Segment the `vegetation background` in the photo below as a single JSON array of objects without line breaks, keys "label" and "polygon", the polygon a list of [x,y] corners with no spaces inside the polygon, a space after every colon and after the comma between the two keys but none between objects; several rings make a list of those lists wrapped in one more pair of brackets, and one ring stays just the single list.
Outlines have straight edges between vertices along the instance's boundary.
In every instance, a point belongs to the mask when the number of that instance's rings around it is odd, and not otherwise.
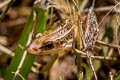
[{"label": "vegetation background", "polygon": [[[34,0],[0,0],[0,53],[0,80],[23,80],[21,79],[30,80],[77,80],[78,75],[77,71],[76,55],[70,52],[70,53],[63,54],[58,57],[54,64],[53,64],[52,60],[56,59],[56,57],[52,55],[49,55],[37,56],[30,54],[29,53],[25,55],[25,58],[23,63],[19,70],[19,65],[26,50],[22,49],[17,45],[21,44],[25,48],[28,42],[28,37],[33,29],[33,26],[35,26],[34,31],[35,29],[35,33],[38,32],[43,32],[43,31],[48,29],[50,24],[49,24],[51,17],[51,13],[53,18],[53,24],[57,20],[65,19],[70,17],[70,14],[66,0],[52,0],[50,1],[56,4],[57,4],[57,8],[53,9],[53,14],[51,9],[48,11],[41,8],[37,6],[33,6]],[[99,26],[100,33],[98,39],[107,43],[115,43],[105,46],[99,44],[95,44],[99,47],[95,50],[97,56],[109,57],[111,59],[98,59],[100,58],[93,59],[93,63],[98,77],[98,80],[120,80],[120,50],[119,51],[120,47],[119,45],[120,41],[120,23],[119,25],[120,18],[119,11],[120,13],[119,6],[117,0],[96,0],[95,5],[94,11],[95,11],[97,17],[98,23],[102,23]],[[82,67],[84,74],[84,79],[87,80],[94,80],[94,76],[92,72],[90,67],[87,62],[88,62],[86,58],[82,58]],[[79,5],[78,7],[82,10],[81,14],[83,17],[87,15],[88,9],[92,4],[92,0],[79,0],[80,7]],[[32,66],[36,67],[35,65],[37,61],[39,68],[36,72]],[[34,19],[34,10],[37,14],[37,17],[35,21]],[[70,6],[72,5],[72,0],[69,0]],[[118,46],[112,47],[110,45],[114,45],[114,44]],[[110,12],[106,17],[106,15],[110,10]],[[49,67],[44,66],[46,65],[47,63]],[[118,5],[117,8],[113,6]],[[15,72],[20,70],[19,73]],[[10,8],[7,11],[6,8]],[[42,70],[40,73],[38,71]]]}]

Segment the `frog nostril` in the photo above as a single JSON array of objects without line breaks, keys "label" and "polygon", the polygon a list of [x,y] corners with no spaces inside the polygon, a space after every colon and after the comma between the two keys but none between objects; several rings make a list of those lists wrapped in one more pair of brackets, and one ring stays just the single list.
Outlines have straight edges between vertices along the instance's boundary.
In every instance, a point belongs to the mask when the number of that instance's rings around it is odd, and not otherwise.
[{"label": "frog nostril", "polygon": [[31,48],[35,51],[38,51],[38,48]]}]

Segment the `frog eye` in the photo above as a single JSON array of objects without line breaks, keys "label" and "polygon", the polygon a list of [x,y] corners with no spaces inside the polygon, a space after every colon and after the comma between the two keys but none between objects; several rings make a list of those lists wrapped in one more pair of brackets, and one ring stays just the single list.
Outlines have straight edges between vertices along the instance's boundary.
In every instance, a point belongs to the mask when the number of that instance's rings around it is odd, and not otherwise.
[{"label": "frog eye", "polygon": [[43,35],[41,33],[34,33],[33,38],[39,38]]},{"label": "frog eye", "polygon": [[46,42],[44,46],[46,49],[50,49],[54,48],[53,42],[51,41],[47,42]]}]

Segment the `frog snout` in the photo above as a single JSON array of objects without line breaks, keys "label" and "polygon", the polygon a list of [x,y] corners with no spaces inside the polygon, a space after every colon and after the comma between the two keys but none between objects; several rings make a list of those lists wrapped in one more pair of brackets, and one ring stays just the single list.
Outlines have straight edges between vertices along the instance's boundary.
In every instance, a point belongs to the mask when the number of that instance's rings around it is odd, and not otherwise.
[{"label": "frog snout", "polygon": [[41,51],[41,45],[34,42],[31,43],[31,44],[27,46],[27,51],[30,53],[35,54],[39,54]]}]

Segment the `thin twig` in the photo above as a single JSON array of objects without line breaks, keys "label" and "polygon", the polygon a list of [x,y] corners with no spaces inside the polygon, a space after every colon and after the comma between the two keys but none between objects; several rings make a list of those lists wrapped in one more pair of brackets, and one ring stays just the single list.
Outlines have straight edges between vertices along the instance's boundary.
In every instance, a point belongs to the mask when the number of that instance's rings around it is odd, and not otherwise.
[{"label": "thin twig", "polygon": [[109,73],[109,78],[110,80],[114,80],[114,76],[112,72]]},{"label": "thin twig", "polygon": [[[25,79],[22,75],[18,73],[18,74],[21,78],[22,80],[26,80]],[[14,74],[16,72],[11,72]]]},{"label": "thin twig", "polygon": [[114,7],[110,9],[108,13],[103,17],[99,24],[100,27],[101,24],[110,13],[113,9],[117,7],[120,3],[118,2]]},{"label": "thin twig", "polygon": [[[117,58],[115,57],[103,56],[95,56],[91,55],[91,58],[97,59],[101,59],[110,60],[117,60]],[[74,49],[77,53],[82,54],[82,57],[86,57],[87,54],[86,53],[81,51],[77,49]]]},{"label": "thin twig", "polygon": [[99,44],[109,47],[115,48],[118,49],[119,48],[120,50],[120,46],[112,43],[107,43],[99,40],[95,41]]},{"label": "thin twig", "polygon": [[91,54],[89,53],[87,52],[89,51],[86,51],[88,59],[89,59],[89,63],[91,67],[96,80],[98,80],[97,75],[95,71],[95,69],[92,62]]},{"label": "thin twig", "polygon": [[[120,14],[118,9],[116,9],[116,11],[118,10],[118,12],[116,12],[116,18],[117,23],[115,31],[115,36],[116,44],[119,45],[118,35],[119,33],[119,25],[120,27],[119,18],[119,14]],[[114,0],[116,4],[119,4],[119,7],[120,5],[118,1],[116,0]],[[120,48],[118,48],[118,51],[120,57]]]},{"label": "thin twig", "polygon": [[70,5],[68,0],[67,1],[67,7],[70,14],[70,18],[72,21],[72,14]]},{"label": "thin twig", "polygon": [[[118,46],[119,44],[118,36],[119,32],[119,25],[120,27],[119,18],[119,13],[116,17],[117,23],[118,25],[116,27],[116,32],[115,34],[116,38],[116,42]],[[120,48],[118,48],[118,51],[120,57]]]},{"label": "thin twig", "polygon": [[[73,0],[72,0],[75,6],[75,7],[77,10],[78,17],[77,26],[74,30],[74,33],[73,46],[72,46],[74,50],[75,48],[75,44],[76,46],[75,41],[79,42],[77,43],[77,47],[76,48],[81,50],[82,47],[84,47],[80,44],[82,43],[81,36],[81,32],[80,28],[82,25],[80,19],[81,21],[80,17],[80,13],[77,5],[75,1]],[[76,59],[77,63],[77,76],[78,80],[83,80],[83,76],[82,65],[82,61],[81,54],[77,54],[76,57],[77,55],[77,61]],[[85,0],[84,0],[80,9],[81,9],[81,11],[84,9],[86,2],[87,1],[89,0]]]},{"label": "thin twig", "polygon": [[108,52],[107,56],[112,56],[114,49],[115,48],[110,48],[109,52]]},{"label": "thin twig", "polygon": [[15,56],[13,55],[16,54],[9,49],[5,47],[0,44],[0,50],[4,52],[5,53],[6,53],[11,56]]},{"label": "thin twig", "polygon": [[[91,58],[101,60],[111,60],[116,61],[118,59],[115,57],[103,56],[91,56]],[[82,55],[81,57],[88,58],[86,56]]]},{"label": "thin twig", "polygon": [[[27,20],[26,18],[17,18],[19,19],[12,20],[5,22],[0,23],[0,25],[7,26],[8,27],[12,27],[20,25],[25,24]],[[19,27],[24,27],[22,26],[21,26]]]},{"label": "thin twig", "polygon": [[[86,55],[88,59],[89,63],[93,73],[96,80],[98,80],[97,75],[94,68],[91,57],[91,55],[88,51],[84,51],[86,52]],[[82,41],[85,48],[87,47],[87,45],[85,41],[85,35],[83,33],[83,29],[81,29],[82,33],[81,31],[82,37]],[[92,11],[93,13],[94,3],[95,5],[95,0],[93,0],[92,7],[91,5],[88,15],[90,12],[90,15]],[[88,25],[89,25],[89,24],[88,23]]]},{"label": "thin twig", "polygon": [[[103,6],[105,7],[100,7],[92,9],[96,12],[104,12],[109,11],[115,6]],[[89,11],[88,7],[87,9],[85,9],[81,12],[82,14],[88,12]],[[113,11],[112,10],[112,12],[113,12]]]},{"label": "thin twig", "polygon": [[11,0],[8,4],[7,8],[6,9],[0,16],[0,21],[4,18],[9,9],[15,1],[16,0]]},{"label": "thin twig", "polygon": [[0,4],[0,9],[6,6],[10,1],[11,0],[6,0],[1,3]]},{"label": "thin twig", "polygon": [[79,13],[81,13],[85,7],[88,2],[88,0],[83,0],[83,1],[79,9]]}]

